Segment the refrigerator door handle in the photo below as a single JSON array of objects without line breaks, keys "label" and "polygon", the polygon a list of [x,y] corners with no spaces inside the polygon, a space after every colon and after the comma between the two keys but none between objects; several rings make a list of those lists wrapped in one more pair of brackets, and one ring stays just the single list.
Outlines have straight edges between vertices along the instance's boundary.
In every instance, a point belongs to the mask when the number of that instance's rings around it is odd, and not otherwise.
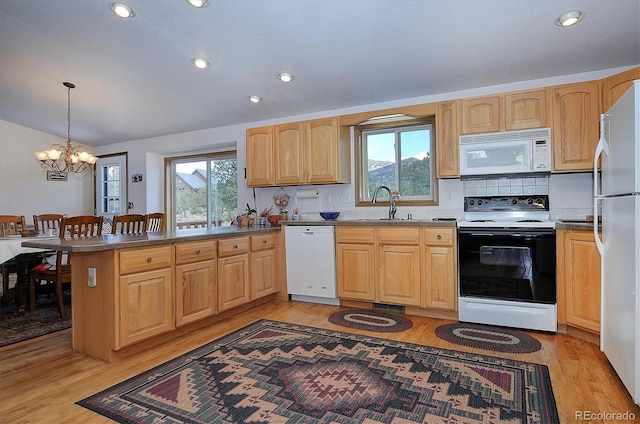
[{"label": "refrigerator door handle", "polygon": [[608,114],[602,114],[600,122],[600,138],[596,147],[594,156],[593,179],[593,210],[594,222],[593,229],[596,246],[601,256],[603,253],[603,244],[598,232],[598,226],[599,220],[598,207],[599,201],[602,197],[601,193],[598,190],[600,186],[599,179],[598,164],[603,153],[608,155],[609,152],[608,145],[606,138],[606,127],[608,126],[609,116]]}]

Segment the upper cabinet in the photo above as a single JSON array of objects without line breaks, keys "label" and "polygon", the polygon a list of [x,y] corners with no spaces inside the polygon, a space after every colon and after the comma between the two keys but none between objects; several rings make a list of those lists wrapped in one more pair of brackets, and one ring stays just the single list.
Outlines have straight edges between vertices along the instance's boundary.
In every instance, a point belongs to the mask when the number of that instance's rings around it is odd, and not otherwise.
[{"label": "upper cabinet", "polygon": [[547,97],[545,88],[531,91],[515,92],[506,94],[466,99],[462,99],[462,122],[463,134],[469,134],[518,130],[547,127],[548,123],[547,118]]},{"label": "upper cabinet", "polygon": [[459,142],[460,130],[459,107],[459,101],[441,102],[437,106],[436,129],[436,155],[437,165],[436,169],[438,178],[454,178],[459,176]]},{"label": "upper cabinet", "polygon": [[340,127],[338,117],[284,124],[247,130],[247,186],[277,186],[307,184],[349,183],[350,179],[350,139],[348,127]]},{"label": "upper cabinet", "polygon": [[600,81],[588,81],[584,82],[557,86],[551,88],[552,98],[552,130],[553,172],[588,171],[593,169],[593,161],[595,148],[599,139],[600,105]]},{"label": "upper cabinet", "polygon": [[640,79],[640,66],[621,73],[614,75],[603,80],[603,111],[607,111],[631,86],[634,80]]}]

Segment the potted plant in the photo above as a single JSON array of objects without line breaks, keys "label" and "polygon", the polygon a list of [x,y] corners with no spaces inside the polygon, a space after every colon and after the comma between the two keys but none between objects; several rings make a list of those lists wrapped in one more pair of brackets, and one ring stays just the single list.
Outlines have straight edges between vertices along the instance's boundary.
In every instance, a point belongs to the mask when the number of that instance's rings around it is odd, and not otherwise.
[{"label": "potted plant", "polygon": [[241,225],[244,226],[253,226],[255,221],[255,217],[254,216],[256,212],[257,212],[255,208],[252,208],[247,202],[246,208],[244,212],[241,216]]}]

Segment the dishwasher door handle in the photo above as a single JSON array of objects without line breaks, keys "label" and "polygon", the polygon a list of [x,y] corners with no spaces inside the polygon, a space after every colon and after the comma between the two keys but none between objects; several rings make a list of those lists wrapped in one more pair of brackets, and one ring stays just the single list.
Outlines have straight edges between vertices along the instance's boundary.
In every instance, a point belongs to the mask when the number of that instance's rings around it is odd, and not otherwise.
[{"label": "dishwasher door handle", "polygon": [[308,231],[304,231],[303,234],[306,235],[312,235],[315,233],[312,231],[306,230]]}]

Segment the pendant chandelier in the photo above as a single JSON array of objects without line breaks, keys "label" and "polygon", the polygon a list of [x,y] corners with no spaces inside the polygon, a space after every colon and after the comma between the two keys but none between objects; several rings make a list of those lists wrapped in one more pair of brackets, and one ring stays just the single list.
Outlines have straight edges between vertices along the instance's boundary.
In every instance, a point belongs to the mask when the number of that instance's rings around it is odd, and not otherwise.
[{"label": "pendant chandelier", "polygon": [[73,146],[70,137],[70,89],[75,88],[75,84],[68,82],[62,82],[68,91],[67,130],[67,139],[65,145],[57,144],[51,145],[49,150],[45,151],[35,152],[36,157],[41,163],[41,167],[49,171],[73,173],[89,173],[93,171],[96,162],[98,158],[87,152],[85,147],[79,146]]}]

